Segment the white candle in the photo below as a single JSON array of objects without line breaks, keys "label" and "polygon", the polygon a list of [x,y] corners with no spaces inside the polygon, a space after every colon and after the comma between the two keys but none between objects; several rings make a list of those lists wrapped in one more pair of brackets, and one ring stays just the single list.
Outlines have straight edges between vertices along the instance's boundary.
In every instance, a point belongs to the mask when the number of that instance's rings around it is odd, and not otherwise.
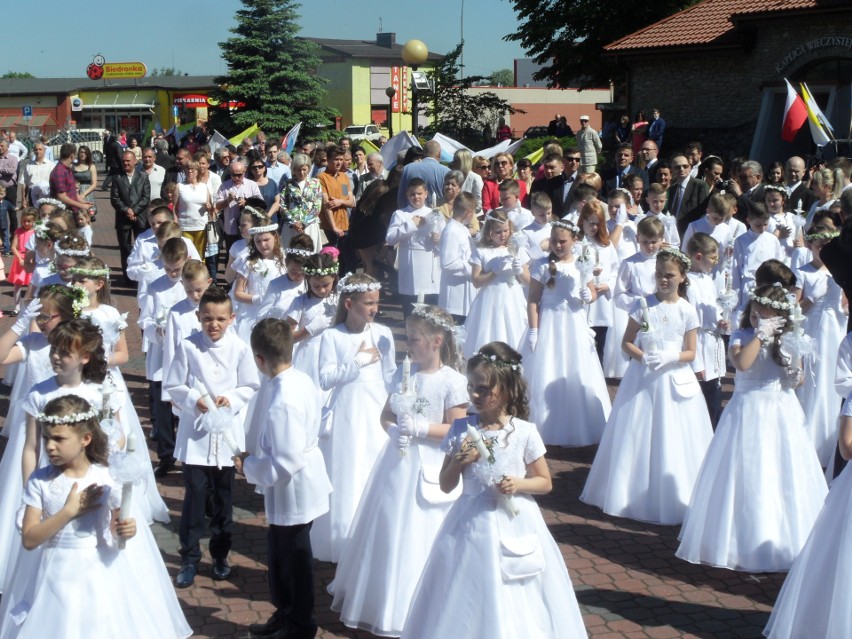
[{"label": "white candle", "polygon": [[201,396],[202,400],[210,412],[217,412],[218,408],[215,403],[215,402],[205,387],[198,382],[195,387]]},{"label": "white candle", "polygon": [[650,330],[650,317],[648,304],[646,299],[643,296],[640,300],[640,305],[642,313],[643,322]]},{"label": "white candle", "polygon": [[405,355],[402,366],[401,393],[407,393],[409,390],[410,379],[411,373],[411,362],[410,358],[408,354]]},{"label": "white candle", "polygon": [[[130,511],[132,499],[132,492],[133,482],[125,482],[122,486],[122,493],[121,498],[119,520],[126,521],[130,516]],[[130,455],[136,450],[136,434],[132,431],[127,435],[125,448],[126,454]],[[126,545],[126,539],[118,539],[118,549],[124,549]]]},{"label": "white candle", "polygon": [[[481,459],[489,464],[489,453],[481,434],[473,425],[468,424],[466,431],[467,435],[479,454]],[[498,498],[498,502],[510,517],[516,516],[520,512],[515,503],[514,496],[497,492]]]}]

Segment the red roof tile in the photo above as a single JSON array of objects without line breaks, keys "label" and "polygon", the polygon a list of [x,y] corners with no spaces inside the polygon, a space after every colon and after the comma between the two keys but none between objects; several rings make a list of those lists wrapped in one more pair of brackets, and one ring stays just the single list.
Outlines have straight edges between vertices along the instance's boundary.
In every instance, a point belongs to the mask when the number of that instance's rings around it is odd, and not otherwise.
[{"label": "red roof tile", "polygon": [[845,4],[822,0],[704,0],[704,1],[626,36],[604,47],[606,51],[612,52],[707,44],[717,41],[735,29],[730,17],[752,14],[808,9],[824,5]]}]

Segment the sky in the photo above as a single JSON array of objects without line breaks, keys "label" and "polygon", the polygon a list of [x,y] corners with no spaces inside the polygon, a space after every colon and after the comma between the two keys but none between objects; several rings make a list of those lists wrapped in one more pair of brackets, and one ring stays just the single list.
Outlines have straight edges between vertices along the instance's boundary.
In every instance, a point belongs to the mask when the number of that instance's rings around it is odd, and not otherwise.
[{"label": "sky", "polygon": [[[240,0],[209,0],[205,2],[176,2],[172,0],[149,0],[144,3],[122,1],[103,4],[101,9],[81,12],[80,4],[63,0],[35,0],[39,13],[55,26],[62,25],[60,37],[39,35],[36,27],[4,30],[4,50],[18,53],[0,62],[0,74],[10,71],[28,72],[38,77],[85,77],[86,68],[96,54],[102,54],[108,62],[144,62],[148,68],[173,67],[191,75],[216,75],[225,72],[218,43],[228,38],[236,10],[242,7]],[[398,44],[414,38],[422,40],[432,52],[447,53],[461,40],[461,17],[464,2],[465,75],[487,75],[499,69],[512,68],[514,58],[526,57],[519,44],[504,42],[502,37],[518,28],[515,13],[509,0],[324,0],[316,3],[304,2],[299,9],[301,36],[363,40],[374,40],[378,31],[395,32]]]}]

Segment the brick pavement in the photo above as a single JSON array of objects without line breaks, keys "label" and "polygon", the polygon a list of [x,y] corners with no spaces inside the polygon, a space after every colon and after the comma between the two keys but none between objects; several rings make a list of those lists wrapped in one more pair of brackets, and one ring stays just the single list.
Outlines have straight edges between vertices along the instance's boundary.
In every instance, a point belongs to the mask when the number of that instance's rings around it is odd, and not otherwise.
[{"label": "brick pavement", "polygon": [[[566,560],[589,635],[597,639],[665,639],[683,637],[759,637],[783,580],[783,574],[753,575],[689,564],[674,558],[679,527],[656,526],[610,517],[578,500],[595,452],[595,447],[574,449],[551,449],[547,455],[554,482],[553,493],[538,499],[548,525]],[[214,582],[210,577],[209,557],[205,557],[193,588],[177,591],[190,624],[199,638],[248,638],[248,624],[265,620],[271,612],[266,583],[265,558],[266,546],[262,499],[242,480],[238,480],[234,503],[237,524],[232,555],[233,577],[229,582]],[[183,492],[180,472],[174,472],[161,482],[161,491],[173,517],[169,525],[154,524],[154,531],[170,574],[176,574],[179,564],[176,533]],[[333,564],[317,563],[317,615],[323,639],[373,636],[368,632],[347,630],[329,608],[330,598],[324,590],[335,574]],[[143,425],[148,429],[148,413],[144,382],[144,363],[139,348],[139,335],[132,320],[128,335],[131,357],[124,371]],[[99,216],[95,228],[95,250],[115,268],[119,264],[107,194],[98,194]],[[135,291],[113,287],[115,305],[136,319]],[[401,336],[399,308],[386,303],[383,318]],[[11,286],[0,286],[0,310],[11,307]],[[5,415],[8,404],[8,388],[0,394],[0,414]],[[6,331],[13,321],[1,319],[0,330]]]}]

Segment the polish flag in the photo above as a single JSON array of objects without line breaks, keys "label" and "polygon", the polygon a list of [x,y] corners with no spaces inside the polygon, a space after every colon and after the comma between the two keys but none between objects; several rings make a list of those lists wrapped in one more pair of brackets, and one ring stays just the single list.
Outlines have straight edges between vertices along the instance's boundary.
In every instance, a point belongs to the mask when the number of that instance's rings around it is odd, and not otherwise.
[{"label": "polish flag", "polygon": [[786,78],[784,79],[787,86],[787,95],[783,121],[781,138],[786,142],[793,142],[798,132],[808,118],[808,113],[807,108],[804,102]]}]

